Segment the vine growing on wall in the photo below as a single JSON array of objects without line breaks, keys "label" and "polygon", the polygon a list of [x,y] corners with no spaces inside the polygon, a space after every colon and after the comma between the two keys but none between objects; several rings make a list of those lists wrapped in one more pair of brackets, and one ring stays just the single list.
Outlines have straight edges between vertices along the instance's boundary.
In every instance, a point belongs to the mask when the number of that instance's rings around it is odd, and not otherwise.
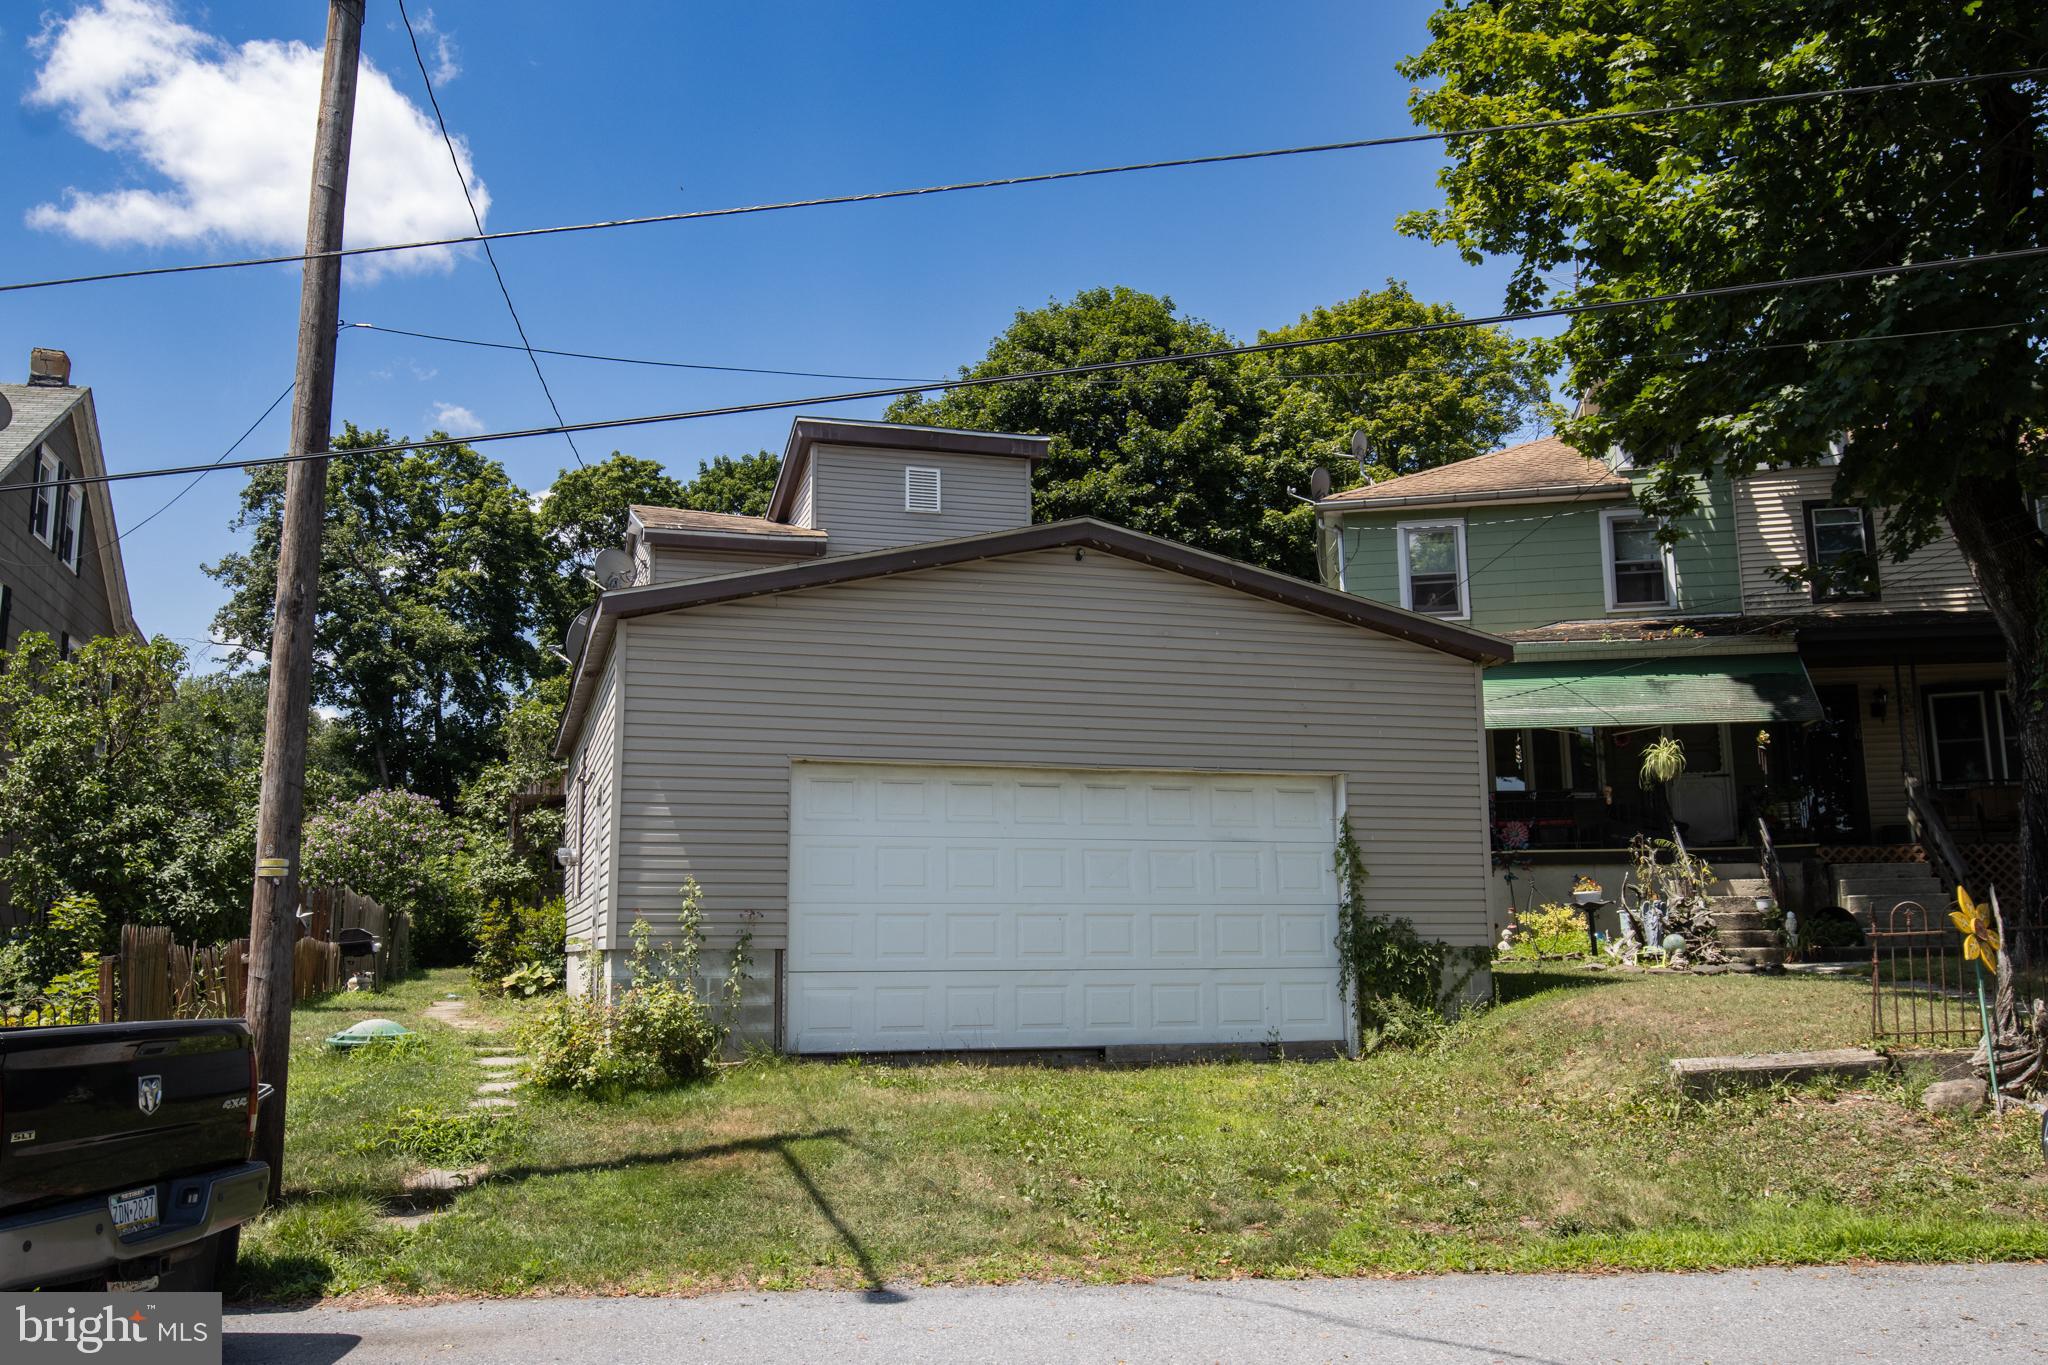
[{"label": "vine growing on wall", "polygon": [[1341,896],[1336,944],[1340,961],[1340,989],[1351,997],[1362,1039],[1384,1036],[1391,1025],[1419,1013],[1439,1014],[1443,997],[1445,972],[1452,950],[1444,943],[1423,938],[1407,918],[1375,915],[1368,908],[1365,891],[1367,872],[1362,852],[1347,822],[1340,823],[1334,861]]}]

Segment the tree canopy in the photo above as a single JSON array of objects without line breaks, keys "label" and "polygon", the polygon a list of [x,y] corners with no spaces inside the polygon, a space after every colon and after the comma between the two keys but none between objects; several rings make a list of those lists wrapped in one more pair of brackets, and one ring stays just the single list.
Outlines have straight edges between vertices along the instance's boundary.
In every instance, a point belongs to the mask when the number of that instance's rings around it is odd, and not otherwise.
[{"label": "tree canopy", "polygon": [[[2043,490],[2040,435],[2048,418],[2042,363],[2048,340],[2048,257],[1897,275],[1579,315],[1562,338],[1575,388],[1598,401],[1563,431],[1585,449],[1624,448],[1661,466],[1647,502],[1670,513],[1692,501],[1696,475],[1818,463],[1845,433],[1837,493],[1891,509],[1883,548],[1897,558],[1951,527],[2005,639],[2025,729],[2024,906],[2038,906],[2048,885],[2048,744],[2040,637],[2048,548],[2031,508]],[[1448,144],[1443,206],[1408,215],[1405,229],[1478,259],[1504,255],[1514,266],[1508,306],[1601,301],[2048,245],[2048,83],[2007,79],[1463,139]],[[1706,0],[1520,0],[1512,6],[1471,0],[1435,12],[1429,45],[1402,70],[1430,87],[1413,99],[1419,120],[1441,129],[2048,65],[2048,9],[2034,0],[1845,0],[1819,5],[1732,5]]]},{"label": "tree canopy", "polygon": [[[1314,576],[1312,513],[1301,501],[1317,464],[1330,467],[1340,488],[1356,478],[1348,450],[1352,430],[1364,425],[1392,459],[1414,468],[1480,453],[1523,422],[1546,393],[1544,348],[1489,334],[1443,333],[1388,342],[1308,348],[1296,356],[1221,360],[958,390],[934,400],[906,397],[888,409],[889,420],[1050,436],[1052,446],[1034,476],[1035,515],[1041,520],[1091,516],[1307,577]],[[1216,349],[1237,344],[1225,331],[1178,313],[1171,299],[1118,287],[1091,289],[1036,310],[1023,310],[964,375],[979,376]],[[1277,335],[1316,335],[1451,314],[1394,286],[1309,314]],[[1465,396],[1449,393],[1475,375],[1484,379]],[[1347,371],[1335,383],[1324,371]]]},{"label": "tree canopy", "polygon": [[672,505],[703,511],[752,516],[764,516],[780,467],[780,457],[762,449],[754,454],[738,456],[719,455],[706,462],[700,471],[682,491],[680,500]]},{"label": "tree canopy", "polygon": [[[403,451],[337,458],[329,465],[314,660],[314,700],[343,712],[359,761],[380,787],[404,787],[452,806],[462,782],[492,758],[498,728],[513,697],[542,667],[534,634],[558,599],[558,564],[527,497],[494,461],[439,432]],[[252,471],[236,526],[252,532],[251,549],[229,555],[207,570],[232,591],[214,622],[220,636],[267,655],[274,599],[284,471],[274,466]],[[336,452],[388,444],[388,434],[347,425]]]}]

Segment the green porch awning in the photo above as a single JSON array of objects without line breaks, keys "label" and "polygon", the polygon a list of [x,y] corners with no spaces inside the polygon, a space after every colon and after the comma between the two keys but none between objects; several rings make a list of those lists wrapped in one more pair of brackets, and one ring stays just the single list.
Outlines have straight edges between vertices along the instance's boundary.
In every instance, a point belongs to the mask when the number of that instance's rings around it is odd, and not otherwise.
[{"label": "green porch awning", "polygon": [[1484,674],[1485,725],[1488,729],[1819,721],[1824,717],[1805,667],[1794,653],[1644,658],[1611,662],[1588,659],[1525,662],[1499,666]]}]

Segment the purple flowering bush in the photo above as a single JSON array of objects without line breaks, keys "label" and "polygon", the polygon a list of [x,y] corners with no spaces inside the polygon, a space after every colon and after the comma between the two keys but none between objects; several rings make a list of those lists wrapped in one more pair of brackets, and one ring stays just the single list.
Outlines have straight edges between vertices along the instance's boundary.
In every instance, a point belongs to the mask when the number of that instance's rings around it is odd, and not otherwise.
[{"label": "purple flowering bush", "polygon": [[402,790],[381,788],[350,800],[336,800],[308,822],[304,836],[303,871],[307,882],[340,884],[375,899],[388,910],[405,913],[411,920],[415,961],[427,967],[467,961],[470,947],[462,897],[459,858],[462,841],[454,820],[433,800]]}]

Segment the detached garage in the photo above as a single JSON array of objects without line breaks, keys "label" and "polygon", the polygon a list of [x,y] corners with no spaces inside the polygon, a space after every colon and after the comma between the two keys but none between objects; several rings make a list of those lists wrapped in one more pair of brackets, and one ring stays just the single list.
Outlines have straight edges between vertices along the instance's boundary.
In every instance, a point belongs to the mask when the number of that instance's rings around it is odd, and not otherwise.
[{"label": "detached garage", "polygon": [[800,418],[766,519],[636,507],[628,541],[642,581],[604,594],[589,615],[558,750],[569,763],[568,879],[573,975],[617,974],[634,920],[672,931],[684,881],[699,883],[714,957],[743,930],[751,935],[755,977],[743,1032],[798,1053],[1345,1042],[1348,1016],[1337,987],[1335,838],[1347,822],[1367,858],[1370,903],[1455,946],[1485,944],[1488,865],[1479,675],[1510,652],[1497,639],[1096,521],[1025,525],[1037,439]]}]

